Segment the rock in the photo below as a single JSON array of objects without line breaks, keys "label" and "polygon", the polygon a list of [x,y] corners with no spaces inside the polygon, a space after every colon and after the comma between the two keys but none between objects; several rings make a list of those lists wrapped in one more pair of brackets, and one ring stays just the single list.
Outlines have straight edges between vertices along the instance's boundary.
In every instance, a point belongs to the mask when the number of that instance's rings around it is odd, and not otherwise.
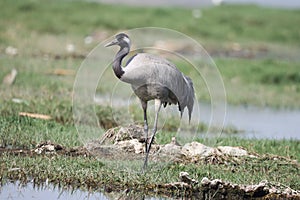
[{"label": "rock", "polygon": [[190,187],[190,185],[184,182],[174,182],[170,183],[167,183],[162,185],[161,187],[163,188],[167,188],[171,190],[178,190],[178,188],[182,188],[189,189]]},{"label": "rock", "polygon": [[14,47],[10,46],[8,46],[5,50],[5,52],[7,55],[14,56],[18,54],[18,49]]},{"label": "rock", "polygon": [[220,153],[223,154],[233,156],[247,156],[248,154],[248,152],[240,147],[223,146],[222,146],[218,146],[220,147],[217,147],[217,151],[218,149]]},{"label": "rock", "polygon": [[92,43],[93,41],[93,37],[92,36],[88,36],[84,38],[84,43],[87,45]]},{"label": "rock", "polygon": [[210,184],[210,180],[206,177],[203,177],[201,181],[201,185],[204,186],[208,186]]},{"label": "rock", "polygon": [[270,193],[279,194],[280,192],[281,191],[276,188],[277,187],[272,186],[269,190]]},{"label": "rock", "polygon": [[[186,188],[195,189],[193,194],[197,194],[192,198],[199,199],[234,199],[232,200],[239,199],[300,199],[300,192],[292,189],[288,187],[281,188],[281,185],[273,185],[267,181],[262,181],[258,184],[250,185],[241,185],[235,184],[217,179],[210,180],[206,177],[203,177],[201,181],[201,187],[194,187],[191,183],[189,175],[187,172],[180,172],[180,176],[181,182],[177,182],[169,184],[164,184],[167,186],[185,186],[185,190]],[[212,197],[213,194],[213,198],[202,198],[205,197]]]},{"label": "rock", "polygon": [[101,144],[113,144],[118,142],[127,140],[136,139],[140,142],[144,142],[145,140],[144,135],[144,131],[142,126],[134,124],[131,124],[127,127],[118,127],[109,129],[104,135],[100,138]]},{"label": "rock", "polygon": [[45,153],[56,153],[54,152],[62,150],[64,149],[61,145],[53,143],[50,141],[44,141],[46,142],[42,142],[38,144],[37,144],[35,149],[33,149],[34,152],[38,154]]},{"label": "rock", "polygon": [[13,84],[16,78],[17,74],[18,73],[16,69],[12,69],[10,73],[5,76],[3,80],[3,84],[8,85],[8,86]]},{"label": "rock", "polygon": [[117,147],[122,149],[128,152],[133,152],[137,154],[143,153],[144,151],[144,145],[141,143],[136,139],[132,139],[132,140],[121,141],[114,144],[117,146]]},{"label": "rock", "polygon": [[[181,147],[174,136],[170,143],[164,145],[152,144],[151,153],[153,156],[150,158],[154,161],[164,161],[182,163],[196,163],[200,161],[206,163],[216,164],[230,162],[238,162],[240,156],[251,156],[248,152],[240,147],[220,146],[216,148],[206,146],[198,142],[194,142],[188,143]],[[87,147],[90,150],[94,152],[100,152],[96,155],[102,155],[103,148],[110,148],[107,150],[112,152],[116,151],[125,155],[129,153],[138,154],[142,154],[144,151],[145,143],[144,130],[142,125],[131,124],[126,127],[118,127],[110,129],[99,139],[91,141]],[[101,149],[97,148],[101,145]]]},{"label": "rock", "polygon": [[261,184],[267,185],[269,183],[268,180],[263,180],[258,183]]},{"label": "rock", "polygon": [[293,191],[291,188],[288,188],[284,189],[283,193],[286,194],[290,195],[294,192]]},{"label": "rock", "polygon": [[210,182],[210,187],[215,189],[219,187],[219,185],[223,183],[222,180],[218,179],[215,179]]},{"label": "rock", "polygon": [[121,127],[116,135],[115,140],[116,141],[123,141],[125,139],[138,139],[138,141],[140,141],[144,140],[144,132],[143,127],[138,125],[132,124],[127,127]]},{"label": "rock", "polygon": [[26,100],[18,98],[12,98],[12,102],[20,104],[25,103],[23,104],[29,105],[29,102]]},{"label": "rock", "polygon": [[176,137],[172,137],[172,139],[170,143],[165,145],[162,145],[161,148],[160,153],[166,154],[169,155],[175,155],[173,156],[181,155],[181,152],[182,148],[179,144],[176,139]]},{"label": "rock", "polygon": [[71,43],[70,43],[66,45],[66,51],[69,53],[71,53],[75,52],[75,45]]},{"label": "rock", "polygon": [[172,143],[164,145],[161,148],[160,153],[168,155],[172,155],[176,156],[177,155],[181,155],[181,153],[182,147],[177,145],[171,144]]},{"label": "rock", "polygon": [[190,178],[188,173],[186,172],[181,172],[180,171],[179,176],[180,181],[181,181],[190,185],[195,184],[196,184],[199,182],[194,179]]},{"label": "rock", "polygon": [[256,192],[263,191],[263,189],[264,189],[266,185],[264,184],[259,184],[257,185],[248,185],[244,187],[243,186],[243,190],[247,193],[252,193]]},{"label": "rock", "polygon": [[201,157],[205,157],[210,155],[214,153],[214,148],[206,146],[200,143],[196,142],[190,142],[192,143],[188,143],[183,146],[181,153],[188,157],[197,157],[195,156]]},{"label": "rock", "polygon": [[177,141],[176,137],[172,137],[170,145],[171,144],[172,144],[176,146],[181,146]]}]

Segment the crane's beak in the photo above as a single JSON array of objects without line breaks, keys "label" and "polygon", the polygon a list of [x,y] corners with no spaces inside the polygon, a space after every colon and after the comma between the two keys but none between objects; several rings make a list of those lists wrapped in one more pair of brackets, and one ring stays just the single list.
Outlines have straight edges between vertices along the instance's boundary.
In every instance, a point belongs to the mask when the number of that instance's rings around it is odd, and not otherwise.
[{"label": "crane's beak", "polygon": [[114,46],[112,45],[116,45],[120,42],[116,39],[115,39],[109,43],[105,45],[105,47]]}]

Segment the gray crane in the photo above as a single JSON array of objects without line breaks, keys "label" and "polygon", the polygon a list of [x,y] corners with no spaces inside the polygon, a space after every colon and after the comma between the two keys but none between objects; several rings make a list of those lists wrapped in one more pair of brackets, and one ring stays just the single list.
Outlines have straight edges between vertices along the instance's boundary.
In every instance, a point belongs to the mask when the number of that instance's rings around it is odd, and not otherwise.
[{"label": "gray crane", "polygon": [[[147,166],[148,158],[151,146],[157,130],[158,114],[162,105],[178,104],[178,107],[182,117],[183,112],[186,106],[187,108],[190,122],[194,101],[194,90],[192,80],[177,69],[175,65],[167,60],[161,57],[147,53],[139,53],[133,56],[129,59],[124,67],[122,67],[122,59],[129,53],[131,44],[129,37],[125,33],[121,33],[116,35],[113,41],[112,41],[104,46],[106,47],[114,45],[118,45],[120,49],[113,60],[112,67],[115,74],[121,81],[131,84],[133,90],[140,100],[144,114],[145,151],[146,155],[144,161],[143,170],[145,170]],[[155,100],[155,120],[149,144],[148,142],[148,133],[147,110],[147,102],[151,100]]]}]

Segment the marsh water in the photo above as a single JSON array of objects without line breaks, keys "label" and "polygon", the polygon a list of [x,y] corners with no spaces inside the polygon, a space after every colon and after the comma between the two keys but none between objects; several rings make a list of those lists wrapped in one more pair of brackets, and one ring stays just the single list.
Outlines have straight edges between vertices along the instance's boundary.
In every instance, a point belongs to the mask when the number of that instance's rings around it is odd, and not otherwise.
[{"label": "marsh water", "polygon": [[[267,107],[243,106],[238,106],[228,105],[226,110],[225,126],[232,126],[242,131],[236,135],[245,138],[268,139],[295,139],[300,140],[300,128],[299,124],[300,120],[300,110],[278,109]],[[204,109],[201,111],[208,114],[210,111],[210,106],[205,104],[200,108]],[[204,121],[208,122],[208,118],[204,118]]]},{"label": "marsh water", "polygon": [[7,183],[2,187],[0,188],[1,196],[0,194],[1,199],[6,200],[15,199],[22,200],[37,199],[35,200],[46,199],[59,199],[63,200],[68,199],[92,199],[90,200],[99,199],[104,199],[102,200],[108,199],[110,199],[105,196],[105,194],[99,192],[95,193],[91,193],[79,190],[76,190],[72,192],[68,190],[59,189],[54,187],[50,185],[38,188],[39,187],[34,187],[32,183],[29,183],[25,185],[25,186],[18,183]]},{"label": "marsh water", "polygon": [[[123,199],[124,195],[122,192],[118,193],[115,193],[83,191],[79,189],[72,190],[68,189],[60,189],[49,184],[45,186],[39,187],[34,187],[32,183],[30,183],[23,185],[17,182],[18,183],[8,183],[1,187],[0,188],[0,196],[1,200],[36,200],[47,199],[52,200],[56,199],[61,200],[102,200],[119,199]],[[137,196],[135,195],[131,197],[135,199],[155,200],[162,199],[166,199],[164,198],[155,197]]]},{"label": "marsh water", "polygon": [[[220,110],[220,112],[216,111],[213,113],[220,116],[219,118],[224,117],[224,124],[218,124],[217,126],[229,127],[233,127],[239,131],[233,135],[240,137],[252,139],[295,139],[300,140],[300,109],[282,109],[278,108],[249,106],[237,105],[227,105],[225,114],[223,109]],[[212,112],[212,108],[210,104],[206,103],[199,103],[199,109],[194,109],[195,116],[200,116],[200,122],[202,123],[209,124],[211,118]],[[128,102],[130,101],[120,99],[116,99],[110,100],[108,96],[96,96],[95,100],[96,104],[103,105],[107,104],[111,101],[114,101],[113,105],[117,105],[123,107],[129,105],[135,101]],[[179,113],[175,111],[174,113],[177,117]],[[134,102],[138,105],[139,107],[138,102]],[[223,137],[227,135],[222,134]]]}]

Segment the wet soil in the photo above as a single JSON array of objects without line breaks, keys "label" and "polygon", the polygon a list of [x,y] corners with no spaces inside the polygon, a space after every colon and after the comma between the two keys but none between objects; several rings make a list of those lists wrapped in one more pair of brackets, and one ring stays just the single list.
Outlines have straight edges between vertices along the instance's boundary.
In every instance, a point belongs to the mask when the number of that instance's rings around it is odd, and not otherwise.
[{"label": "wet soil", "polygon": [[92,156],[90,152],[84,147],[83,146],[79,147],[69,148],[63,147],[62,145],[53,143],[50,141],[40,142],[36,147],[37,148],[30,149],[12,148],[8,148],[0,147],[0,156],[3,154],[7,154],[19,156],[27,156],[48,155],[54,155],[52,154],[59,155],[63,155],[76,157],[77,156],[83,156],[85,157]]}]

